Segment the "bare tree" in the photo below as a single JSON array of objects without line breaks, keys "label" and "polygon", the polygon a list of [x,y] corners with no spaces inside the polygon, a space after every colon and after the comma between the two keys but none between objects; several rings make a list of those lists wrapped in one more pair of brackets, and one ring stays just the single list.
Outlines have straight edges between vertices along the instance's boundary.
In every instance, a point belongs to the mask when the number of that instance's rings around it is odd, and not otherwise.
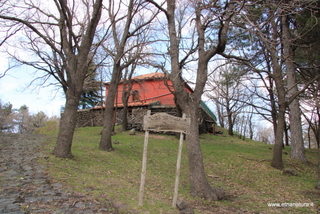
[{"label": "bare tree", "polygon": [[[183,111],[191,120],[191,124],[190,133],[187,137],[187,147],[189,163],[189,176],[191,192],[192,195],[204,198],[208,200],[219,200],[224,198],[224,191],[220,188],[212,188],[208,182],[204,170],[204,164],[199,139],[198,119],[200,102],[208,76],[208,63],[215,55],[223,53],[227,42],[227,34],[232,16],[236,10],[237,3],[233,2],[227,2],[223,5],[216,1],[205,2],[199,1],[165,1],[160,4],[151,0],[147,1],[151,2],[165,14],[168,23],[169,47],[170,66],[171,72],[168,76],[173,83],[175,99],[177,107]],[[194,89],[192,93],[188,93],[185,89],[185,82],[182,76],[182,71],[186,66],[188,61],[196,61],[196,77]],[[186,42],[181,32],[183,32],[183,27],[190,23],[194,23],[193,29],[197,31],[191,34],[190,40]],[[215,41],[208,44],[208,38],[214,34],[217,38]],[[196,52],[198,56],[197,59],[191,57]],[[217,29],[213,30],[213,23],[216,23]],[[183,48],[180,46],[189,44],[188,48]],[[167,8],[164,7],[165,3]]]},{"label": "bare tree", "polygon": [[40,128],[44,126],[48,119],[48,118],[43,111],[42,113],[42,111],[35,114],[31,114],[29,111],[29,109],[26,105],[22,105],[14,114],[15,114],[15,120],[13,121],[16,128],[19,133],[33,133],[33,132],[36,128]]},{"label": "bare tree", "polygon": [[258,126],[256,133],[256,137],[255,140],[263,143],[270,144],[274,144],[274,133],[273,128],[274,127],[270,126],[269,127],[264,125],[262,126]]},{"label": "bare tree", "polygon": [[218,96],[215,96],[212,98],[209,97],[209,98],[214,100],[215,105],[218,118],[219,124],[222,128],[225,128],[225,123],[226,125],[225,118],[225,111],[223,107],[220,103],[224,101],[223,100],[222,98]]},{"label": "bare tree", "polygon": [[127,130],[128,126],[128,102],[131,95],[132,89],[132,76],[134,72],[136,65],[134,64],[131,66],[126,68],[125,70],[122,84],[123,84],[122,93],[123,112],[122,119],[122,125],[121,123],[122,129],[123,131]]},{"label": "bare tree", "polygon": [[214,100],[217,104],[219,109],[223,108],[222,112],[225,112],[225,115],[221,115],[227,118],[228,126],[228,134],[233,136],[234,132],[234,127],[239,115],[242,110],[247,104],[248,99],[250,95],[246,93],[247,91],[243,85],[242,80],[243,71],[241,71],[234,66],[230,65],[232,63],[228,63],[230,64],[225,66],[220,66],[216,72],[219,72],[215,76],[211,76],[207,84],[209,88],[210,92],[205,93],[209,98]]},{"label": "bare tree", "polygon": [[122,122],[121,127],[122,125],[122,130],[127,130],[128,126],[128,104],[130,96],[132,96],[132,81],[134,81],[132,78],[134,74],[138,67],[144,66],[147,65],[150,57],[148,56],[150,55],[147,51],[148,46],[152,43],[153,43],[152,39],[148,36],[150,30],[146,29],[142,35],[142,33],[138,35],[137,36],[135,41],[136,47],[134,50],[128,51],[123,60],[124,60],[124,64],[128,64],[128,65],[124,70],[122,81],[122,101],[123,107]]},{"label": "bare tree", "polygon": [[[110,0],[107,9],[109,18],[111,22],[111,39],[104,44],[104,48],[109,55],[112,56],[112,62],[113,66],[110,84],[109,85],[108,94],[106,100],[106,104],[103,129],[99,147],[101,150],[110,151],[114,150],[112,146],[111,137],[113,129],[113,123],[111,122],[113,119],[114,103],[117,91],[118,85],[122,76],[123,70],[137,60],[142,58],[142,53],[144,52],[137,51],[141,45],[134,42],[136,38],[142,37],[149,25],[154,19],[158,12],[151,11],[148,7],[146,2],[142,0],[130,0],[127,2]],[[130,57],[130,60],[126,61],[123,58],[129,54],[127,53],[135,53],[135,55]],[[143,44],[145,44],[144,40]]]},{"label": "bare tree", "polygon": [[[83,83],[88,71],[88,67],[92,61],[92,54],[89,52],[95,52],[92,45],[97,27],[101,16],[102,6],[102,0],[87,1],[87,0],[82,1],[74,0],[70,1],[64,0],[54,0],[54,2],[27,0],[25,1],[5,1],[2,5],[2,12],[0,18],[4,22],[8,22],[13,24],[18,24],[23,30],[19,36],[23,36],[21,44],[18,48],[29,51],[30,55],[24,58],[14,53],[11,54],[19,63],[33,67],[36,71],[40,71],[45,73],[42,80],[44,84],[51,76],[57,81],[63,89],[66,99],[65,110],[62,116],[60,126],[57,142],[53,152],[55,156],[63,158],[72,158],[71,147],[76,122],[76,118],[80,95],[83,89]],[[20,44],[15,41],[7,41],[12,46]]]},{"label": "bare tree", "polygon": [[[303,109],[303,115],[305,119],[309,125],[310,129],[313,131],[318,149],[320,148],[320,108],[319,103],[317,103],[319,98],[318,97],[318,92],[310,94],[313,97],[307,100],[305,95],[304,97],[303,104],[304,108]],[[317,91],[319,90],[318,88]]]}]

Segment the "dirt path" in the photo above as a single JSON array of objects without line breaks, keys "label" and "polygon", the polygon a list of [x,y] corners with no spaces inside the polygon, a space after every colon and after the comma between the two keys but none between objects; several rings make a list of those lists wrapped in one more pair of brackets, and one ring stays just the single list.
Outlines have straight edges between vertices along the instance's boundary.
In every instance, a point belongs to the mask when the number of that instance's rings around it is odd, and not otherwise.
[{"label": "dirt path", "polygon": [[57,214],[64,213],[70,214],[75,213],[79,214],[84,213],[107,213],[118,213],[116,209],[110,204],[102,204],[95,200],[84,195],[76,193],[59,183],[54,182],[46,174],[43,167],[38,162],[38,158],[48,158],[41,154],[41,146],[45,141],[45,137],[40,135],[28,134],[0,134],[0,213],[22,214],[33,213]]}]

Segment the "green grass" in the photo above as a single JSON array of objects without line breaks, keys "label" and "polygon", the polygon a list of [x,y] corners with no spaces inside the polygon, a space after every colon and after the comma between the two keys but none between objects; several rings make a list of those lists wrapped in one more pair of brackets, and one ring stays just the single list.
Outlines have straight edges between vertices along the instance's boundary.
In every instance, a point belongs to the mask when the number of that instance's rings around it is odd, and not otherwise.
[{"label": "green grass", "polygon": [[[175,177],[176,163],[179,140],[172,136],[150,134],[149,140],[147,166],[147,173],[144,198],[144,206],[138,207],[138,197],[140,182],[142,157],[144,137],[144,133],[140,132],[133,136],[125,132],[118,132],[112,139],[120,144],[113,144],[115,152],[105,152],[98,149],[101,127],[76,128],[72,150],[75,157],[73,160],[56,158],[49,154],[54,146],[56,133],[51,133],[46,151],[50,158],[41,161],[48,166],[48,172],[54,179],[71,187],[76,191],[89,195],[104,203],[111,201],[122,204],[121,209],[122,213],[129,213],[129,210],[135,209],[143,213],[178,213],[177,209],[172,207],[172,201]],[[298,172],[298,176],[284,176],[281,171],[271,168],[272,146],[248,140],[242,141],[235,137],[230,137],[207,135],[201,135],[201,143],[208,180],[213,187],[222,187],[226,192],[226,200],[215,202],[208,202],[201,199],[191,197],[189,193],[188,170],[188,163],[186,154],[185,145],[183,151],[179,191],[179,199],[187,201],[196,213],[212,213],[217,210],[229,212],[241,209],[258,213],[316,213],[317,206],[320,206],[320,192],[313,189],[317,179],[316,165],[317,161],[317,150],[307,150],[306,153],[309,163],[303,163],[289,159],[290,149],[285,147],[284,162],[286,167],[295,168]],[[316,205],[312,207],[304,208],[291,207],[285,208],[269,208],[267,203],[312,203]]]}]

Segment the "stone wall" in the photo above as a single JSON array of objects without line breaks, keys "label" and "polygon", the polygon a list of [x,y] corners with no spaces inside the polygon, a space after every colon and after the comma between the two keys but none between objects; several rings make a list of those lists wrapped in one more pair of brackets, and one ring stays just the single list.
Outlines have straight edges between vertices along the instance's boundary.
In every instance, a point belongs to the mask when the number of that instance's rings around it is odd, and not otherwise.
[{"label": "stone wall", "polygon": [[[77,123],[76,127],[86,127],[103,126],[103,118],[104,110],[100,109],[88,109],[84,110],[79,110],[77,117]],[[139,107],[135,108],[129,109],[128,116],[128,129],[134,128],[138,130],[142,131],[143,116],[147,114],[148,107]],[[214,124],[214,122],[210,116],[201,108],[199,128],[200,133],[213,132],[212,128]],[[177,110],[175,107],[153,106],[148,108],[152,109],[151,110],[151,115],[159,112],[164,112],[177,117]],[[118,108],[116,115],[116,124],[121,124],[122,122],[123,108]]]},{"label": "stone wall", "polygon": [[[104,110],[100,109],[85,109],[83,110],[78,110],[77,120],[76,127],[88,127],[103,126],[103,124]],[[138,107],[140,108],[136,108],[129,110],[128,117],[128,121],[130,127],[130,124],[142,124],[143,118],[143,116],[147,114],[147,107]],[[123,109],[119,108],[116,112],[116,119],[115,123],[117,124],[121,124],[122,122]]]},{"label": "stone wall", "polygon": [[102,109],[85,109],[83,110],[78,110],[77,120],[76,127],[90,127],[103,126],[103,118],[104,110]]}]

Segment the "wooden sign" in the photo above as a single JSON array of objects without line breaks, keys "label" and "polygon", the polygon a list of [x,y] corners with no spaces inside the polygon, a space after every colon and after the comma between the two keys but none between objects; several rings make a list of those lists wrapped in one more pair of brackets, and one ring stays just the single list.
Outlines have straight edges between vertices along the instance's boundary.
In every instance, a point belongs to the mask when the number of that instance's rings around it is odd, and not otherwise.
[{"label": "wooden sign", "polygon": [[145,135],[143,155],[142,166],[141,179],[139,197],[139,206],[143,205],[144,186],[145,184],[146,174],[147,152],[149,133],[150,130],[155,131],[165,131],[180,132],[180,136],[177,162],[176,175],[174,191],[173,204],[172,202],[173,207],[176,207],[177,200],[178,194],[179,178],[180,174],[181,158],[183,143],[183,133],[189,133],[190,122],[190,118],[186,118],[184,113],[182,118],[172,116],[168,114],[164,113],[157,113],[151,116],[151,112],[152,111],[148,110],[147,115],[144,116],[143,127],[145,131]]},{"label": "wooden sign", "polygon": [[150,115],[146,115],[144,116],[143,125],[143,130],[160,131],[165,131],[178,132],[189,133],[190,122],[190,118],[182,118],[173,116],[166,113],[155,113],[157,114]]}]

